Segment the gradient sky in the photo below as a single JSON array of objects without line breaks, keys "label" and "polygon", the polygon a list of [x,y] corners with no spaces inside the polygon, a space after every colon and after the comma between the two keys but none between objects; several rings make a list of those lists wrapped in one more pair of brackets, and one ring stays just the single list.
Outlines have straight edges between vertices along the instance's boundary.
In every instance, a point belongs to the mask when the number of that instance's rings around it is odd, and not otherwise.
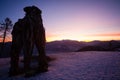
[{"label": "gradient sky", "polygon": [[0,0],[0,21],[4,20],[6,17],[10,17],[14,24],[19,18],[23,18],[25,13],[24,13],[23,9],[25,6],[29,6],[34,5],[40,8],[43,12],[42,16],[45,29],[46,29],[47,41],[59,40],[68,39],[82,41],[101,40],[120,40],[120,0]]}]

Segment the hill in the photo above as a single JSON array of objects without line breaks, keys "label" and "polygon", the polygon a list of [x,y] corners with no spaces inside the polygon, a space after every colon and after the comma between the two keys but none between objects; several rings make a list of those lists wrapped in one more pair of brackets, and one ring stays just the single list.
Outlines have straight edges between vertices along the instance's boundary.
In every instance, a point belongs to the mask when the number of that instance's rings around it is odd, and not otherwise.
[{"label": "hill", "polygon": [[96,42],[92,41],[94,42],[87,43],[88,45],[77,50],[78,52],[81,51],[120,51],[120,41],[96,41],[98,42],[94,41]]}]

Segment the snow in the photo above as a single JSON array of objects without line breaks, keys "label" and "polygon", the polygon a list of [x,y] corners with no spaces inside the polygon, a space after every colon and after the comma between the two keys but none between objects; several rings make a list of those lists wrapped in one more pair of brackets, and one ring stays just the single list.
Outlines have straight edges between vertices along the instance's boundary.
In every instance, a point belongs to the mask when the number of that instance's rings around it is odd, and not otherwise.
[{"label": "snow", "polygon": [[33,80],[120,80],[120,52],[99,52],[93,51],[89,52],[90,51],[86,52],[76,52],[62,53],[58,53],[48,54],[49,56],[54,57],[57,59],[49,63],[50,64],[49,69],[49,71],[45,73],[39,74],[29,78],[25,78],[22,76],[10,77],[6,77],[9,75],[7,74],[9,67],[9,59],[4,59],[0,59],[0,64],[2,64],[3,60],[4,60],[4,64],[3,65],[0,65],[0,80]]}]

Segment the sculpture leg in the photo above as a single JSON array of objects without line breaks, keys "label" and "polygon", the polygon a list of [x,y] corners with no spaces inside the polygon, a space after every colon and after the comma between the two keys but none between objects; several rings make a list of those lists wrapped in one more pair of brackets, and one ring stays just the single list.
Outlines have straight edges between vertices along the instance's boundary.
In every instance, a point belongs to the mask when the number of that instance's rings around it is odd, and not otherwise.
[{"label": "sculpture leg", "polygon": [[19,69],[19,53],[21,52],[22,46],[22,41],[20,41],[20,37],[18,36],[16,37],[14,37],[12,43],[10,55],[11,58],[10,65],[9,75],[12,76],[19,74],[20,70]]},{"label": "sculpture leg", "polygon": [[29,41],[28,40],[25,44],[24,49],[24,65],[25,73],[26,73],[30,71],[30,66],[32,54],[34,45],[33,46],[33,42]]},{"label": "sculpture leg", "polygon": [[[39,62],[38,60],[39,63],[38,66],[39,64],[38,71],[42,72],[46,72],[48,69],[48,64],[47,59],[45,53],[45,41],[43,40],[37,39],[35,42],[37,48],[39,53],[39,57],[38,55],[39,59],[38,58]],[[38,36],[38,38],[39,38],[39,37]]]}]

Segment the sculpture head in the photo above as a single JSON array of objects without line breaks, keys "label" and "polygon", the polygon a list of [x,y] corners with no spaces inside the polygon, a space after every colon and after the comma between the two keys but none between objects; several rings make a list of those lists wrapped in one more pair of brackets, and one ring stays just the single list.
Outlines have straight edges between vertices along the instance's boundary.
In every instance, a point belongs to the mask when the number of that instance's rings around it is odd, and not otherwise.
[{"label": "sculpture head", "polygon": [[27,14],[35,14],[38,15],[36,14],[40,15],[42,12],[38,7],[34,6],[28,6],[24,8],[24,10],[26,13]]}]

